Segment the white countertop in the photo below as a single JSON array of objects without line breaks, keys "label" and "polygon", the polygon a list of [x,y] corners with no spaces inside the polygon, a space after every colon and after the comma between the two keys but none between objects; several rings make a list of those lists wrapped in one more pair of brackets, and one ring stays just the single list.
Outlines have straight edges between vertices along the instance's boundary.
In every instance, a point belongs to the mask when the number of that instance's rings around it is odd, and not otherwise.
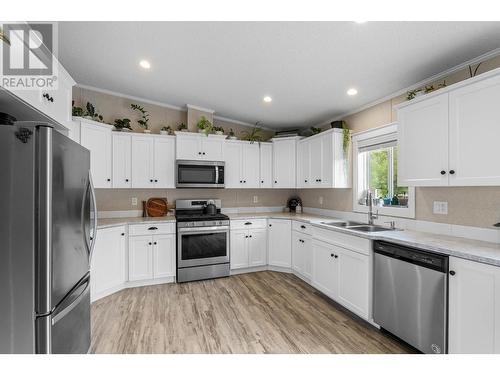
[{"label": "white countertop", "polygon": [[[227,214],[231,220],[272,219],[289,219],[309,223],[314,226],[339,232],[345,233],[372,240],[382,240],[406,246],[412,246],[420,249],[489,264],[500,266],[500,244],[457,237],[405,230],[388,231],[371,233],[353,231],[348,229],[329,226],[321,222],[345,221],[344,220],[331,217],[322,216],[311,214],[300,214],[276,212],[265,212],[263,213],[247,213]],[[174,222],[175,216],[166,216],[157,218],[146,218],[140,217],[126,218],[98,219],[98,229],[121,225],[143,223],[151,223]]]}]

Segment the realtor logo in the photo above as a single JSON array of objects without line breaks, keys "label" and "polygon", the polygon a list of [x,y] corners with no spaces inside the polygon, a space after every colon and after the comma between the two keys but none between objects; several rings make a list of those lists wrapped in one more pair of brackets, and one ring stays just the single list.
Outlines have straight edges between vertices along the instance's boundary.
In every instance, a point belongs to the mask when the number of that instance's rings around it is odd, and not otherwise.
[{"label": "realtor logo", "polygon": [[4,23],[2,26],[3,37],[2,35],[2,86],[17,89],[56,89],[55,84],[57,78],[54,74],[54,48],[55,44],[54,35],[54,25],[50,23]]}]

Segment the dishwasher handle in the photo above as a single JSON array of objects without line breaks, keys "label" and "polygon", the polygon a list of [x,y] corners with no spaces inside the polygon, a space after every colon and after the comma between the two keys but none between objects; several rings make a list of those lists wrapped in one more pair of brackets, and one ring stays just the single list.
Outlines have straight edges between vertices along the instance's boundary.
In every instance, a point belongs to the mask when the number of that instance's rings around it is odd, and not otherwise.
[{"label": "dishwasher handle", "polygon": [[448,256],[410,247],[390,243],[382,241],[375,241],[374,246],[374,252],[386,256],[427,268],[435,270],[444,273],[448,273]]}]

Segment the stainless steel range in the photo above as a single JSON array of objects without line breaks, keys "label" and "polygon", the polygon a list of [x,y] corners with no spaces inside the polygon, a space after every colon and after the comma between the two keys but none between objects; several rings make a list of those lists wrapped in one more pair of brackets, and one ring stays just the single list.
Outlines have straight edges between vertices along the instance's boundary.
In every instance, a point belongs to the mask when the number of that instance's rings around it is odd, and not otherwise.
[{"label": "stainless steel range", "polygon": [[182,282],[230,276],[229,224],[229,217],[221,213],[221,200],[196,199],[194,200],[176,200],[177,237],[177,281]]}]

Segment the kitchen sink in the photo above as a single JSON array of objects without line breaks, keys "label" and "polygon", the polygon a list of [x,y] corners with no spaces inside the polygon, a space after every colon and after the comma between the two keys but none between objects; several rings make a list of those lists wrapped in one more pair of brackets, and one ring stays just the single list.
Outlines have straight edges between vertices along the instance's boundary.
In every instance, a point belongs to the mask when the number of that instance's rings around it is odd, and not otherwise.
[{"label": "kitchen sink", "polygon": [[364,232],[375,232],[386,231],[395,230],[393,229],[384,227],[376,225],[360,225],[356,226],[353,226],[345,228],[347,229]]},{"label": "kitchen sink", "polygon": [[366,224],[359,222],[350,221],[340,222],[336,221],[338,222],[322,222],[322,224],[328,225],[330,226],[341,227],[343,228],[351,226],[366,225]]},{"label": "kitchen sink", "polygon": [[323,224],[335,227],[342,228],[362,232],[366,232],[370,233],[373,232],[390,231],[395,229],[385,227],[378,225],[373,225],[359,222],[349,221],[343,222],[321,222]]}]

